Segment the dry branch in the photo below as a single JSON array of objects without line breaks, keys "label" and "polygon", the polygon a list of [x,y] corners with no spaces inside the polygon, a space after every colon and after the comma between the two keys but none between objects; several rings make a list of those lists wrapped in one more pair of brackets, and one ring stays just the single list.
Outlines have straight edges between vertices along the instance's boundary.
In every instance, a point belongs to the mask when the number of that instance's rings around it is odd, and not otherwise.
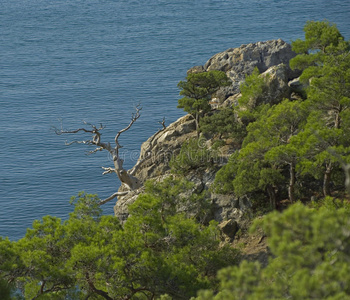
[{"label": "dry branch", "polygon": [[[134,190],[140,187],[140,181],[134,175],[139,166],[143,161],[139,161],[130,171],[125,170],[123,167],[124,160],[120,158],[119,153],[119,149],[123,147],[120,145],[118,140],[121,134],[129,130],[136,121],[141,115],[140,112],[142,108],[138,104],[135,108],[135,112],[133,113],[129,124],[124,128],[119,131],[116,135],[114,139],[115,144],[114,148],[110,143],[103,143],[101,140],[101,131],[106,127],[101,124],[98,127],[90,123],[84,122],[85,125],[92,128],[80,128],[73,130],[66,130],[54,128],[56,135],[69,134],[75,134],[81,132],[87,133],[91,134],[92,138],[85,140],[75,140],[71,142],[66,142],[66,145],[71,145],[75,143],[79,144],[83,144],[96,146],[95,150],[89,151],[89,154],[96,153],[94,152],[105,150],[109,152],[113,159],[114,168],[109,167],[107,168],[103,167],[104,171],[103,174],[116,173],[122,184],[126,185],[129,191]],[[118,196],[124,196],[129,192],[127,191],[123,192],[118,192],[113,194],[109,197],[101,201],[100,205],[104,204]],[[163,119],[163,127],[165,127],[164,123]]]},{"label": "dry branch", "polygon": [[124,196],[128,194],[129,192],[130,191],[127,191],[123,192],[117,192],[113,194],[107,198],[103,200],[100,201],[99,205],[102,205],[110,201],[119,196]]}]

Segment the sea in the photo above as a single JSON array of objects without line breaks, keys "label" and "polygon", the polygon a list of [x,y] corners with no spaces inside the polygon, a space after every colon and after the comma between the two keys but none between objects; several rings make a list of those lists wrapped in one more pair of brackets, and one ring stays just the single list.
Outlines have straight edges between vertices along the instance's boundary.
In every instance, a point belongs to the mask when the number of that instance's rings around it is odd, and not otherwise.
[{"label": "sea", "polygon": [[[103,124],[102,142],[112,142],[116,133],[128,125],[136,105],[142,105],[141,116],[133,126],[120,137],[126,167],[131,168],[137,160],[141,144],[162,126],[158,123],[165,117],[166,126],[185,114],[177,106],[179,95],[178,82],[185,79],[187,70],[196,65],[202,65],[214,54],[243,44],[280,38],[288,42],[304,37],[303,28],[307,20],[328,20],[335,23],[346,39],[350,39],[350,0],[185,0],[0,0],[0,221],[0,236],[15,240],[22,238],[33,221],[47,215],[56,216],[65,220],[74,207],[69,203],[71,197],[82,191],[98,195],[102,200],[118,190],[119,184],[116,175],[102,175],[102,167],[111,167],[112,163],[107,153],[103,152],[87,155],[94,148],[78,143],[67,146],[66,142],[91,138],[88,134],[55,135],[55,128],[69,130]],[[103,214],[113,214],[114,201],[103,206]]]}]

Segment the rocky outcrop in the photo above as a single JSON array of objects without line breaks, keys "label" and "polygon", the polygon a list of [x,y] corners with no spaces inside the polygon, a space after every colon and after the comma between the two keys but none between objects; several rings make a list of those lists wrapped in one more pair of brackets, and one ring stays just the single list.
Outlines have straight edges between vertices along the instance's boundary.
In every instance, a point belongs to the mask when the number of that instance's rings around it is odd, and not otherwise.
[{"label": "rocky outcrop", "polygon": [[271,40],[264,42],[260,42],[243,45],[237,48],[231,48],[220,53],[216,54],[207,61],[204,66],[196,66],[190,69],[188,73],[216,70],[224,71],[233,82],[232,86],[220,90],[219,93],[224,94],[219,97],[222,101],[232,95],[239,93],[239,86],[244,80],[246,75],[250,75],[256,66],[258,68],[260,73],[263,73],[272,67],[283,63],[286,67],[286,72],[287,80],[290,80],[299,76],[300,71],[292,71],[289,67],[289,60],[297,55],[292,50],[291,45],[280,39],[277,40]]},{"label": "rocky outcrop", "polygon": [[[192,116],[186,115],[168,126],[164,129],[159,131],[142,144],[140,154],[138,161],[143,161],[135,174],[142,184],[149,179],[154,179],[161,180],[170,174],[170,170],[169,163],[172,157],[178,154],[184,141],[197,137],[195,121]],[[124,196],[119,197],[114,209],[115,215],[123,222],[128,217],[128,213],[127,209],[128,205],[134,202],[139,194],[143,191],[142,186],[141,188],[133,191]],[[119,191],[124,191],[124,187],[122,186]]]},{"label": "rocky outcrop", "polygon": [[[197,66],[190,69],[187,73],[195,73],[213,70],[224,70],[232,81],[232,85],[219,90],[215,96],[219,101],[220,105],[230,107],[237,105],[240,95],[239,86],[244,80],[246,75],[250,75],[256,66],[262,74],[260,76],[265,78],[266,86],[264,97],[264,102],[274,104],[279,102],[284,98],[288,98],[296,88],[297,83],[287,83],[300,75],[289,68],[289,60],[295,56],[290,45],[279,39],[265,42],[261,42],[244,45],[238,48],[233,48],[217,54],[210,58],[204,66]],[[155,134],[142,144],[140,156],[138,161],[139,167],[134,175],[143,183],[150,178],[161,181],[170,174],[169,160],[180,152],[183,143],[197,137],[195,121],[191,115],[186,115]],[[232,195],[222,195],[211,192],[210,187],[214,181],[216,173],[220,166],[226,163],[229,154],[236,150],[227,143],[222,149],[221,158],[212,168],[191,171],[186,178],[193,182],[195,190],[206,190],[211,203],[211,218],[223,223],[221,225],[223,232],[231,239],[237,231],[243,212],[251,206],[249,199],[244,198],[240,199]],[[134,202],[139,194],[143,191],[142,187],[119,198],[115,206],[115,215],[123,222],[128,216],[128,205]],[[207,145],[210,147],[212,143],[209,138]]]},{"label": "rocky outcrop", "polygon": [[140,169],[136,172],[135,176],[139,178],[143,181],[165,175],[170,171],[169,162],[173,156],[176,156],[179,152],[183,143],[188,140],[197,137],[195,121],[192,116],[188,115],[182,117],[175,122],[171,124],[165,129],[157,133],[144,142],[141,147],[140,160],[145,159]]},{"label": "rocky outcrop", "polygon": [[298,77],[288,82],[288,86],[290,87],[291,91],[291,98],[294,99],[306,98],[305,90],[308,86],[307,84],[303,83],[300,81],[300,77]]},{"label": "rocky outcrop", "polygon": [[[170,173],[169,161],[180,152],[181,147],[184,142],[197,137],[197,135],[194,118],[189,115],[186,115],[151,137],[147,141],[142,144],[139,161],[143,161],[135,175],[141,182],[151,179],[161,181],[172,173]],[[232,195],[222,195],[209,192],[209,188],[213,184],[217,170],[226,162],[230,153],[230,149],[226,149],[226,151],[222,151],[216,163],[212,168],[205,170],[193,170],[187,175],[187,179],[191,181],[194,185],[193,189],[198,191],[207,190],[211,205],[211,218],[220,222],[227,219],[241,219],[242,211],[245,207],[242,206],[243,201]],[[128,214],[127,206],[136,200],[138,195],[143,191],[143,187],[119,198],[114,208],[115,214],[123,223],[127,218]],[[124,191],[122,186],[120,191]]]},{"label": "rocky outcrop", "polygon": [[[241,81],[247,75],[251,74],[256,66],[259,70],[261,74],[271,67],[282,63],[288,66],[289,64],[289,60],[297,55],[292,50],[291,45],[280,39],[277,40],[272,40],[264,42],[251,43],[246,45],[242,45],[238,48],[232,48],[217,54],[208,60],[204,66],[204,70],[208,71],[213,70],[220,70],[226,72],[229,77],[235,82],[236,80]],[[294,72],[289,68],[289,77],[294,79],[295,75]]]},{"label": "rocky outcrop", "polygon": [[225,234],[228,238],[233,239],[239,228],[237,221],[236,221],[232,219],[228,219],[230,220],[223,221],[219,226],[220,229],[223,234]]},{"label": "rocky outcrop", "polygon": [[[265,85],[261,95],[259,95],[259,99],[251,99],[253,103],[250,105],[253,107],[264,103],[267,104],[276,104],[280,102],[285,98],[291,98],[292,93],[297,91],[295,87],[296,83],[289,81],[288,75],[289,71],[287,66],[284,63],[274,66],[273,66],[260,75],[259,76],[265,79]],[[238,106],[238,100],[242,95],[239,93],[233,95],[226,98],[222,104],[223,107],[227,107]]]},{"label": "rocky outcrop", "polygon": [[265,93],[266,103],[275,104],[281,102],[285,98],[290,98],[291,90],[288,84],[289,80],[288,76],[289,74],[289,68],[284,63],[271,67],[259,76],[265,77],[266,89]]}]

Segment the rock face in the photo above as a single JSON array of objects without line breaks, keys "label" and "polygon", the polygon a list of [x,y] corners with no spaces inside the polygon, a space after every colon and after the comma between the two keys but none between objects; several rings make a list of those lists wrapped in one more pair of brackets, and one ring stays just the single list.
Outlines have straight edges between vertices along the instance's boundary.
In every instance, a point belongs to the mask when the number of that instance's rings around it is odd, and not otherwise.
[{"label": "rock face", "polygon": [[[172,157],[177,155],[180,151],[181,147],[184,142],[197,137],[195,122],[191,115],[186,115],[168,126],[167,128],[155,134],[142,144],[140,156],[139,160],[144,160],[135,175],[142,183],[149,179],[162,180],[170,175],[170,171],[169,162]],[[211,217],[219,222],[228,218],[239,219],[242,214],[242,202],[233,195],[221,195],[213,193],[208,193],[212,204]],[[200,172],[192,171],[187,177],[194,185],[194,190],[208,190],[214,181],[216,172],[221,164],[226,163],[228,155],[223,154],[221,158],[218,162],[217,167],[212,169],[206,170]],[[114,208],[115,214],[122,223],[129,217],[127,207],[136,200],[138,195],[143,191],[142,187],[139,189],[131,192],[125,196],[119,198]]]},{"label": "rock face", "polygon": [[[247,73],[247,75],[251,74],[256,66],[259,70],[261,74],[271,67],[282,63],[289,66],[289,60],[296,55],[292,50],[290,45],[279,38],[278,40],[273,40],[242,45],[238,48],[232,48],[217,54],[210,58],[204,66],[204,70],[208,71],[213,70],[220,70],[226,72],[231,79],[241,81]],[[294,73],[289,69],[291,78],[295,77]]]},{"label": "rock face", "polygon": [[289,74],[289,68],[284,63],[271,67],[259,76],[265,77],[266,81],[266,98],[268,99],[267,103],[275,104],[281,102],[285,98],[290,98],[291,90],[288,84],[289,80],[288,76]]},{"label": "rock face", "polygon": [[[256,106],[263,103],[267,104],[276,104],[280,102],[285,98],[292,98],[296,94],[303,92],[300,86],[298,86],[299,81],[296,79],[289,81],[289,69],[284,63],[271,67],[259,76],[265,79],[265,87],[262,93],[258,99],[250,99],[255,103],[251,106]],[[231,96],[226,97],[224,101],[220,106],[227,107],[238,106],[238,100],[242,94],[238,93]]]},{"label": "rock face", "polygon": [[[297,83],[288,84],[290,80],[294,79],[300,75],[289,68],[289,60],[295,56],[290,45],[279,39],[265,42],[253,43],[219,53],[210,58],[204,66],[197,66],[190,69],[187,73],[195,73],[213,70],[225,71],[232,81],[232,85],[220,90],[215,96],[219,101],[220,105],[230,107],[237,104],[240,96],[239,86],[246,76],[251,74],[256,66],[266,80],[266,89],[263,102],[274,104],[279,102],[286,97],[290,97]],[[143,183],[149,179],[155,179],[161,181],[170,174],[169,160],[179,153],[184,142],[197,137],[195,120],[189,115],[182,117],[164,129],[159,131],[142,144],[139,160],[141,166],[134,175]],[[249,208],[251,204],[247,198],[240,199],[232,195],[221,195],[210,192],[209,188],[214,181],[217,170],[226,162],[229,155],[235,149],[226,144],[225,153],[221,155],[222,160],[212,168],[199,171],[193,171],[186,177],[195,184],[195,189],[207,190],[211,203],[211,218],[221,222],[223,231],[228,237],[233,237],[239,225],[243,212]],[[143,191],[142,187],[118,199],[114,209],[116,215],[123,223],[128,217],[128,205],[134,202],[139,194]],[[209,139],[208,146],[212,144]]]},{"label": "rock face", "polygon": [[[179,153],[182,145],[186,140],[197,137],[195,121],[190,115],[186,115],[170,125],[165,129],[158,132],[152,136],[142,144],[139,161],[143,161],[140,167],[134,175],[143,183],[149,179],[161,179],[169,174],[170,172],[169,162],[171,158]],[[127,206],[135,201],[137,197],[143,190],[142,186],[140,189],[133,191],[125,196],[119,197],[114,209],[115,214],[122,222],[125,221],[128,216]],[[123,192],[123,187],[119,190]]]},{"label": "rock face", "polygon": [[180,150],[183,143],[188,140],[197,137],[195,121],[192,116],[188,115],[182,117],[175,122],[171,124],[164,130],[159,132],[151,137],[145,142],[142,144],[141,148],[140,159],[146,158],[142,166],[135,175],[143,181],[147,179],[156,178],[156,177],[166,175],[170,169],[168,164],[171,158],[179,153]]},{"label": "rock face", "polygon": [[289,67],[289,60],[297,55],[292,50],[291,45],[280,39],[276,40],[270,40],[265,42],[249,43],[251,44],[242,45],[238,48],[231,48],[220,53],[216,54],[207,61],[204,66],[196,66],[190,69],[188,73],[214,70],[218,70],[226,72],[227,76],[231,79],[233,83],[231,87],[224,89],[225,98],[235,94],[239,93],[239,86],[244,80],[246,75],[250,75],[256,66],[261,74],[270,68],[283,63],[286,67],[286,75],[288,80],[298,77],[298,71],[292,71]]}]

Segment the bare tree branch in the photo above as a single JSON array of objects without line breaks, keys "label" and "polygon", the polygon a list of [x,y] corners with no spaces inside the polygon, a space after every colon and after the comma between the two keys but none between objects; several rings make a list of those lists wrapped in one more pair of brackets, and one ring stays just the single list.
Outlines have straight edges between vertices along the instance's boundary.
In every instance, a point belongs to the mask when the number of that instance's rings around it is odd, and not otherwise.
[{"label": "bare tree branch", "polygon": [[164,120],[157,122],[163,126],[163,130],[166,129],[165,122],[165,117],[163,117],[163,119]]},{"label": "bare tree branch", "polygon": [[140,114],[141,109],[142,111],[142,107],[139,105],[138,104],[135,108],[136,112],[132,114],[132,117],[130,122],[128,126],[123,129],[119,131],[115,137],[115,140],[116,146],[118,149],[122,147],[119,144],[118,139],[122,133],[130,129],[133,124],[141,115]]},{"label": "bare tree branch", "polygon": [[100,131],[104,129],[106,127],[101,124],[99,128],[98,128],[94,125],[91,124],[84,121],[83,120],[84,124],[91,126],[93,128],[90,130],[85,128],[81,128],[74,130],[66,130],[55,128],[54,127],[55,132],[57,135],[68,134],[75,134],[79,132],[91,133],[92,135],[92,140],[87,140],[77,141],[67,142],[66,140],[65,144],[69,146],[76,143],[79,144],[96,145],[97,147],[96,149],[89,152],[89,154],[91,154],[104,149],[110,152],[111,152],[112,149],[109,143],[108,144],[104,143],[101,142],[101,135]]},{"label": "bare tree branch", "polygon": [[[73,130],[64,130],[61,125],[61,129],[55,128],[53,129],[57,135],[68,134],[76,134],[80,132],[92,134],[92,139],[82,140],[77,140],[70,142],[66,141],[65,145],[80,144],[93,145],[97,147],[93,150],[88,152],[88,154],[95,153],[99,151],[106,150],[109,152],[113,159],[114,168],[109,167],[107,168],[103,167],[104,171],[103,174],[116,173],[121,182],[127,186],[129,190],[133,190],[139,188],[141,184],[138,178],[134,177],[135,172],[138,167],[142,162],[140,161],[134,168],[129,171],[125,170],[123,167],[124,160],[119,156],[119,149],[123,147],[120,145],[118,140],[121,134],[125,132],[131,128],[131,127],[141,115],[140,112],[142,108],[139,104],[135,107],[135,111],[132,115],[130,123],[124,128],[117,133],[114,139],[115,147],[112,147],[110,143],[105,143],[101,141],[101,131],[106,127],[101,124],[98,127],[90,123],[84,121],[83,123],[92,128],[80,128]],[[118,196],[122,196],[127,194],[129,192],[117,192],[101,202],[100,205],[104,204]],[[163,126],[165,129],[164,121],[163,119]]]},{"label": "bare tree branch", "polygon": [[105,168],[107,167],[102,167],[102,169],[106,170],[101,174],[103,175],[113,173],[115,172],[115,169],[110,167]]},{"label": "bare tree branch", "polygon": [[123,192],[117,192],[113,194],[107,198],[103,200],[100,201],[99,205],[102,205],[110,201],[119,196],[124,196],[128,194],[129,192],[130,191],[127,191]]}]

